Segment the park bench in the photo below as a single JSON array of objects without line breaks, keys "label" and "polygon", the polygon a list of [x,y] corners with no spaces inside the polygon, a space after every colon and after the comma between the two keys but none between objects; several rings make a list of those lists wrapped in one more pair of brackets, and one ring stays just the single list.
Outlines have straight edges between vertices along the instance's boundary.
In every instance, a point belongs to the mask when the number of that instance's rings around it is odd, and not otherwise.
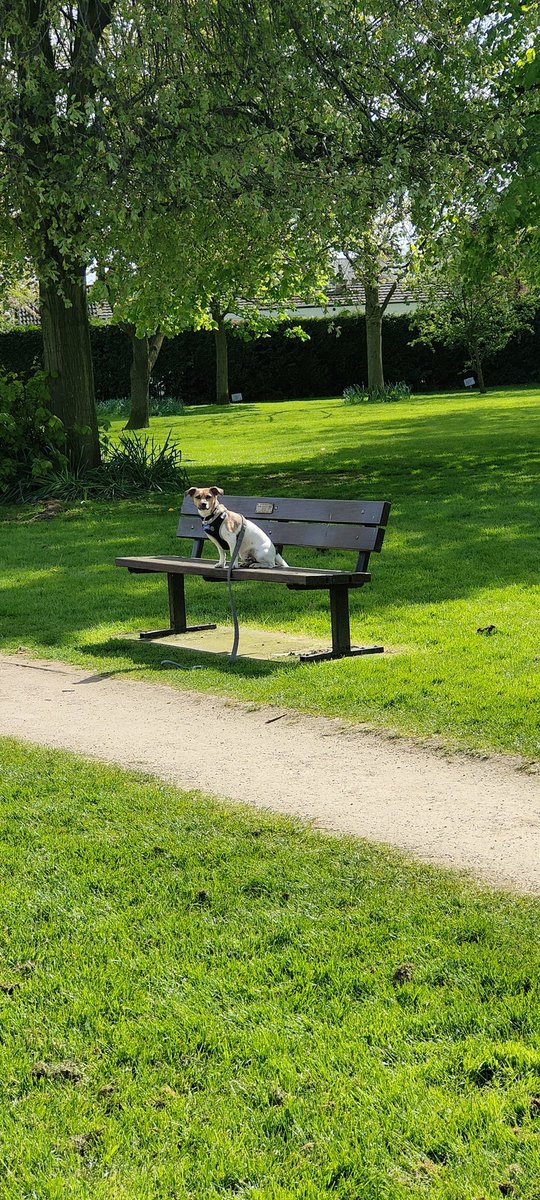
[{"label": "park bench", "polygon": [[[327,551],[334,549],[356,551],[356,564],[351,570],[320,567],[293,567],[283,568],[235,567],[232,572],[232,582],[257,582],[283,585],[293,590],[327,589],[329,593],[332,637],[332,650],[301,655],[302,662],[341,658],[359,654],[382,652],[383,646],[351,647],[349,604],[349,589],[361,587],[372,579],[368,566],[371,552],[381,550],[391,504],[384,501],[320,500],[314,499],[223,496],[221,500],[226,507],[254,521],[267,533],[281,554],[286,545]],[[142,639],[160,638],[172,634],[215,628],[215,624],[187,625],[184,583],[185,576],[197,575],[209,582],[227,581],[227,569],[216,569],[210,559],[202,557],[205,538],[201,520],[190,497],[185,496],[176,533],[178,538],[193,538],[191,557],[168,556],[120,557],[115,560],[117,566],[126,568],[133,573],[164,573],[168,579],[170,626],[166,629],[141,632]]]}]

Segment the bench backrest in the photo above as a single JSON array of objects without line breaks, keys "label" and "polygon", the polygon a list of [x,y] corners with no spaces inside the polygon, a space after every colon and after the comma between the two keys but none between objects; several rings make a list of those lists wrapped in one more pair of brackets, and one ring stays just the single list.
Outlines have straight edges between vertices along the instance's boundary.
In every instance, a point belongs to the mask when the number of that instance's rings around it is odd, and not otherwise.
[{"label": "bench backrest", "polygon": [[[381,550],[391,503],[381,501],[323,500],[282,497],[224,496],[219,499],[228,508],[252,520],[265,531],[278,548],[286,546],[303,546],[321,549],[349,549],[358,552],[358,570],[366,570],[370,552]],[[200,555],[205,537],[200,516],[191,498],[185,496],[177,529],[177,537],[191,537],[195,540],[194,553]]]}]

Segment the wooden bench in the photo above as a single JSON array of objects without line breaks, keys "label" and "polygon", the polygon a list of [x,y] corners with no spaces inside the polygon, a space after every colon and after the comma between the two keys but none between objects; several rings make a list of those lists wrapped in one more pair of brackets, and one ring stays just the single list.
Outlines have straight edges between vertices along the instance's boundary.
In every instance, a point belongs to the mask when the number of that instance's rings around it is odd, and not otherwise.
[{"label": "wooden bench", "polygon": [[[288,545],[323,550],[337,549],[356,551],[355,567],[350,570],[323,568],[296,567],[267,569],[255,567],[233,569],[232,580],[284,585],[293,590],[328,589],[330,600],[332,647],[328,652],[316,652],[300,656],[303,661],[314,661],[383,651],[383,646],[351,647],[348,589],[361,587],[372,579],[368,569],[370,553],[381,550],[390,508],[389,502],[256,497],[222,496],[224,506],[255,521],[270,537],[280,553]],[[211,560],[202,557],[205,538],[200,517],[190,497],[185,496],[176,533],[179,538],[193,538],[192,557],[162,556],[120,557],[115,560],[118,567],[125,567],[132,573],[165,573],[168,579],[170,626],[166,629],[147,631],[140,634],[143,639],[159,638],[172,634],[215,628],[215,624],[187,625],[184,576],[197,575],[209,582],[226,581],[227,569],[215,569]]]}]

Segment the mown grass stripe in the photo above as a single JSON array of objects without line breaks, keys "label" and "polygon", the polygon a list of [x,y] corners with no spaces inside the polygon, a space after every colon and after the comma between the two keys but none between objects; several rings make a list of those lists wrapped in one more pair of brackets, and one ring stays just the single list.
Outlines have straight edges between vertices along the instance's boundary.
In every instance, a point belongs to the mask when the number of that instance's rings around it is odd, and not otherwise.
[{"label": "mown grass stripe", "polygon": [[242,1196],[257,1200],[374,1200],[480,1200],[498,1200],[502,1194],[536,1200],[540,1174],[540,1046],[537,902],[476,888],[452,875],[409,863],[391,851],[313,833],[297,822],[230,807],[146,778],[5,740],[0,750],[2,888],[0,895],[0,1070],[3,1197],[200,1200]]}]

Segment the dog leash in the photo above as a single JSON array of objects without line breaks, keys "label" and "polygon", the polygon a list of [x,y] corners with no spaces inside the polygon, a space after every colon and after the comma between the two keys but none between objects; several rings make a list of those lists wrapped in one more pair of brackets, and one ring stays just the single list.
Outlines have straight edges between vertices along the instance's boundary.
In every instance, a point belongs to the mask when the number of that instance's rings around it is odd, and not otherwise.
[{"label": "dog leash", "polygon": [[235,662],[237,655],[239,640],[239,627],[236,610],[234,603],[232,591],[232,571],[240,549],[245,532],[246,526],[246,522],[244,517],[242,517],[242,524],[237,536],[235,547],[228,566],[227,575],[228,598],[231,615],[233,623],[234,633],[233,644],[229,660],[231,664]]},{"label": "dog leash", "polygon": [[[233,640],[233,644],[229,658],[229,662],[232,664],[236,661],[239,642],[239,625],[232,590],[232,571],[240,550],[244,536],[246,527],[246,521],[242,515],[242,524],[237,536],[235,547],[230,560],[227,571],[227,581],[229,606],[233,623],[234,635]],[[162,660],[160,665],[176,667],[179,669],[189,670],[204,669],[197,666],[189,668],[185,668],[172,660]]]}]

